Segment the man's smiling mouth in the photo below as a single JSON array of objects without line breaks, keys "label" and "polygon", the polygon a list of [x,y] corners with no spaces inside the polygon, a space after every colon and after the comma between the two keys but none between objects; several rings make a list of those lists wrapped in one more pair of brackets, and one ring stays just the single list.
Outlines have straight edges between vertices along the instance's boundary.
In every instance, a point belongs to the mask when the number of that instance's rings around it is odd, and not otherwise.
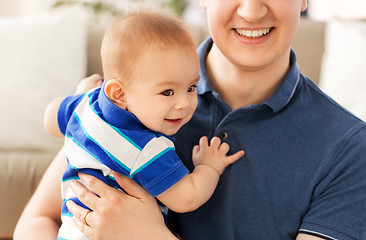
[{"label": "man's smiling mouth", "polygon": [[273,28],[267,28],[254,30],[236,29],[237,28],[233,29],[240,35],[245,37],[252,38],[257,38],[262,37],[270,33]]}]

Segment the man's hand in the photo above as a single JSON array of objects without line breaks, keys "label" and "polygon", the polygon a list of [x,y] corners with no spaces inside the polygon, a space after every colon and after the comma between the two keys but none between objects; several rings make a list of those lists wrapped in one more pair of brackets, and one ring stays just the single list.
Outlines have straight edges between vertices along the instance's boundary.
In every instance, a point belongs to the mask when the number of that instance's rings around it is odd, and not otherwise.
[{"label": "man's hand", "polygon": [[[89,238],[94,240],[103,239],[113,240],[114,239],[132,239],[137,240],[141,239],[164,240],[164,239],[177,240],[165,225],[164,219],[155,199],[144,189],[131,179],[117,173],[113,173],[115,178],[119,184],[128,194],[114,188],[110,187],[98,179],[90,175],[83,174],[79,174],[81,179],[93,192],[90,191],[78,181],[74,183],[73,190],[80,201],[93,210],[90,214],[86,214],[89,210],[83,208],[71,201],[67,201],[67,206],[74,217],[75,222],[78,228]],[[93,193],[94,191],[98,196]]]},{"label": "man's hand", "polygon": [[75,93],[76,94],[81,94],[91,89],[101,86],[103,81],[102,80],[101,76],[98,74],[94,74],[90,76],[81,80],[77,86]]}]

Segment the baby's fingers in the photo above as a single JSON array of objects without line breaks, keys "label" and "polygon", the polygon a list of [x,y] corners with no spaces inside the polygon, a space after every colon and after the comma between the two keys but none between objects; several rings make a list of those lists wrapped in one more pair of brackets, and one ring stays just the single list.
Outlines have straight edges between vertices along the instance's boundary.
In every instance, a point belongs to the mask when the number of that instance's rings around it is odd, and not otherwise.
[{"label": "baby's fingers", "polygon": [[208,146],[208,140],[207,136],[204,136],[200,138],[199,142],[199,146],[201,147]]},{"label": "baby's fingers", "polygon": [[194,155],[198,154],[199,150],[200,150],[200,146],[199,145],[195,145],[193,148],[192,153]]},{"label": "baby's fingers", "polygon": [[229,165],[235,162],[241,158],[242,157],[243,157],[245,152],[242,150],[239,151],[234,154],[227,156],[225,160],[226,164]]},{"label": "baby's fingers", "polygon": [[225,142],[224,142],[220,145],[219,150],[222,154],[226,154],[225,155],[229,152],[230,148],[229,144]]},{"label": "baby's fingers", "polygon": [[210,142],[210,146],[218,149],[219,148],[221,143],[221,139],[220,138],[215,136],[215,137],[212,138]]}]

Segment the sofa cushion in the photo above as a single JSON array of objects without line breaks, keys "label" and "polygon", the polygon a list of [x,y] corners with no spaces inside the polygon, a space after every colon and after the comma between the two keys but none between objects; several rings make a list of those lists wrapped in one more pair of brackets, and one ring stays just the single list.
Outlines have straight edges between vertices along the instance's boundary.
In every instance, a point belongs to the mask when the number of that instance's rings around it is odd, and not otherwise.
[{"label": "sofa cushion", "polygon": [[0,18],[0,70],[1,74],[0,103],[1,114],[0,123],[1,127],[0,142],[0,148],[23,148],[42,149],[59,148],[62,139],[57,139],[48,135],[43,129],[43,113],[48,102],[56,97],[72,93],[78,81],[85,76],[86,68],[86,21],[78,9],[69,9],[46,15],[18,18]]}]

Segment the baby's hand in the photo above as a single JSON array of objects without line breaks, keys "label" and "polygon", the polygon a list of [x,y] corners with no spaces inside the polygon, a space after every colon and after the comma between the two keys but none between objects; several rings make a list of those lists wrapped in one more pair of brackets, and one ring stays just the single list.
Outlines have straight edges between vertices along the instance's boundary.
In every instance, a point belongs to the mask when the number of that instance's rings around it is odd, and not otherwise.
[{"label": "baby's hand", "polygon": [[206,165],[216,170],[220,176],[223,172],[227,166],[235,162],[239,159],[244,155],[244,150],[239,151],[232,155],[226,156],[230,148],[228,144],[224,142],[222,144],[220,138],[216,137],[211,138],[210,145],[206,136],[200,138],[199,145],[194,146],[192,153],[192,157],[194,166],[202,165]]},{"label": "baby's hand", "polygon": [[98,87],[102,85],[102,79],[100,75],[98,74],[94,74],[81,80],[77,86],[76,89],[75,93],[77,94],[81,94],[91,89]]}]

